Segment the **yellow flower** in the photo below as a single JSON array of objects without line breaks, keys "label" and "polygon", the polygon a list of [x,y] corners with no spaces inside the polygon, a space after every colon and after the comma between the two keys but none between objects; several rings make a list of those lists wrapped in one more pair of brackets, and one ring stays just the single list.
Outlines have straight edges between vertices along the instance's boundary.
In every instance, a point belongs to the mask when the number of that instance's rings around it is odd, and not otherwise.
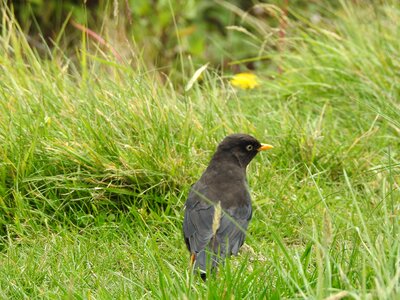
[{"label": "yellow flower", "polygon": [[253,89],[259,85],[258,79],[256,75],[251,73],[239,73],[234,75],[230,82],[233,86],[238,87],[242,89]]}]

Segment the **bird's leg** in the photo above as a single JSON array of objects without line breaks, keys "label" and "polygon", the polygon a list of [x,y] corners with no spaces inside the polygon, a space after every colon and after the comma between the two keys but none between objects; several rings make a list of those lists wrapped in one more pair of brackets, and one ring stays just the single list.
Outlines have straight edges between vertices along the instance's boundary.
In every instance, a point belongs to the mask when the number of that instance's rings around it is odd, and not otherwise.
[{"label": "bird's leg", "polygon": [[190,267],[194,267],[193,266],[196,259],[196,257],[195,253],[192,253],[190,259]]},{"label": "bird's leg", "polygon": [[[192,253],[190,257],[190,268],[193,268],[196,260],[196,254],[194,253]],[[205,281],[206,279],[206,271],[199,269],[197,269],[202,280]]]}]

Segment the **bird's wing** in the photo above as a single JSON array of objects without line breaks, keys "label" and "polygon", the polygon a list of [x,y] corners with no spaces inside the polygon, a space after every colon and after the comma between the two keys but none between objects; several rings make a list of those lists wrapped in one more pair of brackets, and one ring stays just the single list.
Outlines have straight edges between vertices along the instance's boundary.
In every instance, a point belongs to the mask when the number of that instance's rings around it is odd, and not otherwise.
[{"label": "bird's wing", "polygon": [[184,236],[186,244],[190,252],[195,255],[195,269],[198,268],[205,273],[206,267],[206,249],[210,242],[213,236],[213,221],[215,210],[215,204],[207,199],[207,194],[209,197],[210,191],[207,186],[198,181],[192,188],[185,205],[186,206],[183,227]]},{"label": "bird's wing", "polygon": [[207,191],[205,186],[198,182],[192,187],[185,205],[186,206],[183,227],[184,237],[189,250],[192,253],[197,253],[205,249],[212,237],[212,225],[214,213],[214,206],[212,202],[207,202],[204,195],[207,195]]},{"label": "bird's wing", "polygon": [[220,249],[212,249],[215,251],[219,251],[223,257],[232,254],[237,255],[240,248],[243,244],[245,239],[247,227],[252,216],[252,208],[250,203],[248,205],[231,209],[229,209],[223,213],[223,215],[221,219],[220,226],[216,234],[216,242],[215,247],[218,247]]},{"label": "bird's wing", "polygon": [[[198,267],[205,272],[206,266],[206,255],[205,250],[209,246],[215,254],[220,253],[221,257],[232,254],[236,255],[244,242],[247,227],[252,215],[252,210],[250,200],[246,201],[247,205],[242,205],[238,207],[222,208],[222,213],[219,219],[218,228],[213,228],[214,218],[214,214],[216,214],[218,204],[212,202],[208,199],[218,199],[216,192],[206,185],[199,181],[192,187],[185,205],[186,206],[183,227],[184,236],[186,244],[190,252],[196,256],[195,267]],[[217,262],[217,258],[212,256],[213,265]],[[248,193],[244,196],[251,198]]]}]

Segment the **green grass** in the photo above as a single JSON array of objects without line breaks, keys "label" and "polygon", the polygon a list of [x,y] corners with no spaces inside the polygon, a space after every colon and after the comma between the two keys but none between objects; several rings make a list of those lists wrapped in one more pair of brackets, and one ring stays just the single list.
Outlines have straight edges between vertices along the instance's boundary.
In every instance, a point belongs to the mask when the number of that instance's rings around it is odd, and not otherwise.
[{"label": "green grass", "polygon": [[[226,79],[209,71],[186,93],[167,80],[163,82],[157,72],[140,67],[134,68],[106,59],[83,37],[75,58],[65,57],[60,49],[49,50],[46,57],[39,56],[29,45],[9,14],[3,13],[0,45],[0,298],[23,298],[124,299],[152,298],[173,299],[281,299],[323,299],[332,295],[348,299],[398,299],[400,291],[399,203],[399,170],[400,162],[399,55],[400,5],[388,1],[375,6],[355,7],[344,2],[332,19],[317,26],[310,24],[297,13],[292,11],[285,51],[268,51],[272,66],[280,65],[282,72],[273,71],[273,67],[260,74],[261,88],[250,91],[233,91]],[[245,246],[240,255],[227,261],[217,276],[204,283],[191,273],[181,231],[184,203],[189,187],[200,176],[217,144],[225,135],[234,132],[247,132],[276,147],[258,156],[249,167],[248,178],[252,190],[254,213]]]}]

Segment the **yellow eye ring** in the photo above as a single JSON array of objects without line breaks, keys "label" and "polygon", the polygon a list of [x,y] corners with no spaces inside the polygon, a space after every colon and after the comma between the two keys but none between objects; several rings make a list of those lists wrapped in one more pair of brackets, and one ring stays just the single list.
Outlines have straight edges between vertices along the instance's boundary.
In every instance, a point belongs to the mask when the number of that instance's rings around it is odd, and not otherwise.
[{"label": "yellow eye ring", "polygon": [[248,151],[252,151],[253,149],[253,145],[250,144],[246,146],[246,150]]}]

